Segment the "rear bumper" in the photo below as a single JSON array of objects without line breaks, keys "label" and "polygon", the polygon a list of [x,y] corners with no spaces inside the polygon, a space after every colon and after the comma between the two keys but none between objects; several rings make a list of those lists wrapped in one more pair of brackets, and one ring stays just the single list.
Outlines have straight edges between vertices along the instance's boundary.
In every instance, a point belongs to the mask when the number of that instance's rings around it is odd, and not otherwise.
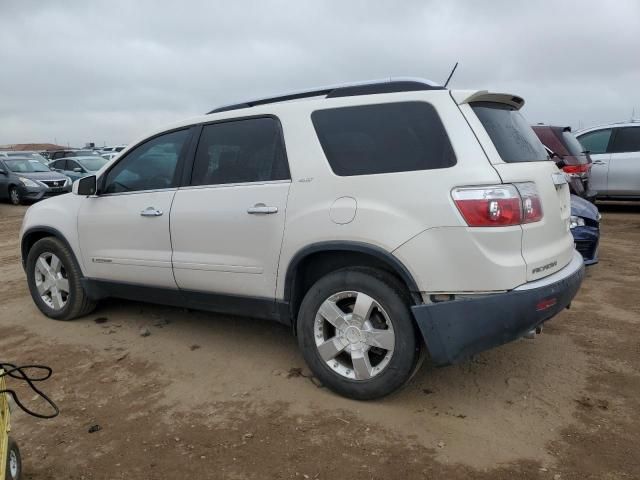
[{"label": "rear bumper", "polygon": [[512,341],[522,336],[559,313],[569,305],[576,294],[583,280],[585,271],[582,256],[576,251],[570,263],[563,269],[543,279],[525,284],[508,292],[483,296],[477,298],[414,306],[412,311],[423,336],[433,363],[437,365],[445,365],[459,362],[477,353]]}]

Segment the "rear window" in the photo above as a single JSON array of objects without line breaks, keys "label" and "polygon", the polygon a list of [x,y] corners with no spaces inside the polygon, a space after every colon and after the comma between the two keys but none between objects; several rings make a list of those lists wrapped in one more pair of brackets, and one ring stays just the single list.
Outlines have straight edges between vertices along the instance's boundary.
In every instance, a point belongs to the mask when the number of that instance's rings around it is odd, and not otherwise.
[{"label": "rear window", "polygon": [[446,168],[456,165],[456,158],[443,125],[433,106],[424,102],[402,102],[386,104],[357,106],[313,111],[312,118],[313,124],[327,159],[334,173],[341,176],[365,175]]},{"label": "rear window", "polygon": [[477,102],[470,105],[487,132],[503,161],[508,162],[521,162],[544,161],[549,159],[546,150],[530,126],[518,110],[509,105],[491,102]]}]

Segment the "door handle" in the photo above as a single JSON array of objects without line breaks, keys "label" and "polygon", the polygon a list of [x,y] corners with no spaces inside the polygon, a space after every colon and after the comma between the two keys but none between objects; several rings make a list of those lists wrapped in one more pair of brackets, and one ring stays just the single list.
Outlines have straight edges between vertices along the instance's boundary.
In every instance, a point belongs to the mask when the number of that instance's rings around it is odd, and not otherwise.
[{"label": "door handle", "polygon": [[142,216],[149,217],[156,217],[161,216],[163,215],[163,211],[150,206],[140,212],[141,217]]},{"label": "door handle", "polygon": [[591,163],[594,165],[603,165],[606,163],[600,160],[596,160]]},{"label": "door handle", "polygon": [[248,214],[274,214],[278,212],[278,208],[276,207],[270,206],[266,206],[266,205],[262,203],[258,203],[253,206],[248,208],[247,211]]}]

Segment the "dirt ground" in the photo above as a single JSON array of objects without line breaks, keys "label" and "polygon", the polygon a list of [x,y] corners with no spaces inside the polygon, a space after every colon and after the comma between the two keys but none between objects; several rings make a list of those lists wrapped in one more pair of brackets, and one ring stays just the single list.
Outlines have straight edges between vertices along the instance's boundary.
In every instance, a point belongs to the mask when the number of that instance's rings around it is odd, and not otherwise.
[{"label": "dirt ground", "polygon": [[[573,305],[546,326],[543,334],[534,340],[522,340],[482,354],[462,365],[437,369],[426,364],[404,390],[382,401],[357,402],[338,397],[307,378],[308,372],[289,329],[270,322],[115,300],[104,302],[91,316],[71,322],[54,322],[40,314],[30,299],[19,257],[18,232],[26,207],[0,206],[0,362],[49,364],[56,372],[45,388],[62,409],[59,418],[41,421],[14,410],[13,433],[21,446],[26,479],[387,479],[391,478],[478,479],[640,479],[640,204],[603,204],[601,263],[589,269],[586,281]],[[31,408],[45,408],[30,395],[22,391]],[[101,427],[98,432],[88,433],[94,424]],[[151,335],[139,335],[145,327]]]}]

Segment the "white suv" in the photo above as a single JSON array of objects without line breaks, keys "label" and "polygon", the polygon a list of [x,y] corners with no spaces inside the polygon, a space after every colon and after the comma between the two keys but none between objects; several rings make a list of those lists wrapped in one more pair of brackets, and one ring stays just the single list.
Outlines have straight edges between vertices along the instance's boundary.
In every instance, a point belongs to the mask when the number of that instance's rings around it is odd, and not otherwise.
[{"label": "white suv", "polygon": [[401,387],[417,369],[423,350],[435,365],[449,364],[530,333],[570,304],[582,281],[585,269],[569,232],[569,190],[565,179],[518,110],[524,105],[520,97],[479,91],[450,91],[427,82],[397,80],[336,87],[254,101],[215,110],[207,115],[183,121],[136,142],[94,176],[76,181],[71,194],[40,203],[28,209],[21,233],[22,256],[32,297],[44,315],[64,321],[89,313],[100,298],[117,297],[272,319],[292,326],[309,367],[324,384],[343,395],[363,400],[383,396]]}]

